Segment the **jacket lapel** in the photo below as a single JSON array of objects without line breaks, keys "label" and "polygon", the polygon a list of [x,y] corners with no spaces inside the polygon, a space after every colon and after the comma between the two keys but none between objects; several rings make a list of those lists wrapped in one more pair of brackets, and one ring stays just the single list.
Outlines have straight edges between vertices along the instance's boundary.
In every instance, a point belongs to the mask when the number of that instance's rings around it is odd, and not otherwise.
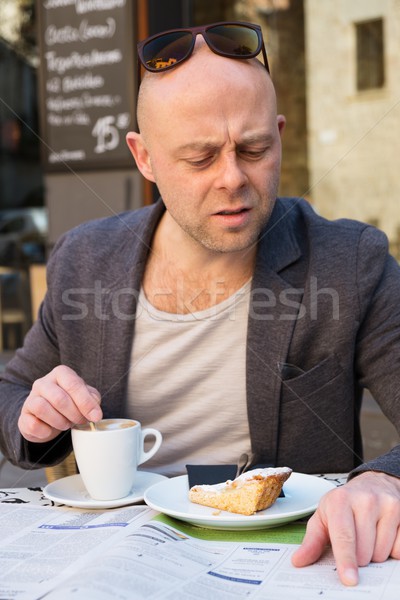
[{"label": "jacket lapel", "polygon": [[[104,318],[99,321],[99,356],[97,372],[97,381],[101,382],[99,386],[103,397],[108,399],[104,404],[113,416],[125,414],[126,394],[138,298],[144,271],[154,231],[164,211],[164,206],[162,202],[158,202],[146,211],[141,211],[143,222],[139,225],[133,220],[137,218],[138,213],[128,213],[124,216],[126,220],[121,226],[119,234],[123,240],[118,252],[118,272],[110,265],[104,265],[104,274],[109,276],[104,288],[103,309]],[[112,262],[114,257],[109,257]],[[113,340],[112,344],[107,342]]]},{"label": "jacket lapel", "polygon": [[280,364],[285,362],[303,294],[303,290],[294,288],[283,276],[291,271],[287,269],[301,257],[301,251],[290,225],[291,215],[286,213],[278,200],[266,230],[260,238],[256,264],[253,278],[248,326],[246,371],[247,385],[247,397],[249,424],[253,451],[255,455],[254,462],[275,465],[277,453],[281,385]]}]

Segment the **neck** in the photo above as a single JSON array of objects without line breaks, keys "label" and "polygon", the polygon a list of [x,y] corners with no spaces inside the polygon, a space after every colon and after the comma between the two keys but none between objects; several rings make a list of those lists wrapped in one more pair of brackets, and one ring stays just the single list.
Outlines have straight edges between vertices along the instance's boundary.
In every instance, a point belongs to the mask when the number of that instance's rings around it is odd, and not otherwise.
[{"label": "neck", "polygon": [[152,250],[146,268],[143,285],[146,296],[151,303],[157,308],[168,312],[183,314],[206,309],[223,301],[237,291],[252,277],[256,253],[256,249],[225,253],[212,251],[195,242],[174,226],[170,227],[165,214],[158,227],[152,242]]},{"label": "neck", "polygon": [[152,250],[163,260],[175,265],[181,271],[185,273],[190,277],[206,273],[213,277],[228,276],[232,277],[243,274],[249,279],[253,270],[257,250],[257,246],[239,251],[229,252],[220,252],[206,247],[193,239],[181,229],[166,211],[160,222],[153,241]]}]

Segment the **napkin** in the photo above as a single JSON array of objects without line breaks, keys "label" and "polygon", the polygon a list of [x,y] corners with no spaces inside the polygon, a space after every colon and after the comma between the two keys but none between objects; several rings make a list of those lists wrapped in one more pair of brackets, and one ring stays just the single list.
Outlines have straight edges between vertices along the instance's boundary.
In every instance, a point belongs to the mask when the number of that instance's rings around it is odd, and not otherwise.
[{"label": "napkin", "polygon": [[235,478],[237,470],[237,465],[233,464],[215,465],[191,465],[186,465],[189,483],[189,489],[195,485],[211,485],[223,482],[229,479],[233,480]]}]

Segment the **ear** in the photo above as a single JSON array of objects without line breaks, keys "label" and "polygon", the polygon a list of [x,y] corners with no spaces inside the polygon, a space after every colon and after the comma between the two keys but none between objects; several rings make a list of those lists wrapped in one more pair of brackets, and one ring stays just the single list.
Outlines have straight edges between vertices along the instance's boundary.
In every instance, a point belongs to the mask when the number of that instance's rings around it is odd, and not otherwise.
[{"label": "ear", "polygon": [[286,123],[286,119],[284,115],[277,115],[277,124],[280,136],[281,138],[285,127]]},{"label": "ear", "polygon": [[126,139],[129,148],[135,160],[137,167],[144,177],[150,181],[155,182],[155,180],[152,169],[151,164],[150,156],[145,143],[142,136],[138,133],[134,132],[128,132]]}]

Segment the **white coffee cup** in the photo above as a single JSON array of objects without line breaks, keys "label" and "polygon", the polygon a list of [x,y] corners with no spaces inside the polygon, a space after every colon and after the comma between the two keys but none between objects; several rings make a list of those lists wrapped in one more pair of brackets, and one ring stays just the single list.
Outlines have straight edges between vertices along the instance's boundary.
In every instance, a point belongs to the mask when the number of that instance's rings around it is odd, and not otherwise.
[{"label": "white coffee cup", "polygon": [[[119,499],[129,495],[133,488],[138,466],[151,458],[158,450],[162,442],[162,435],[158,430],[151,428],[141,429],[141,424],[137,421],[129,419],[103,419],[95,424],[95,429],[89,424],[75,426],[71,431],[73,448],[76,460],[82,480],[90,496],[97,500],[110,500]],[[154,436],[155,440],[154,444],[150,450],[144,451],[144,441],[147,436]]]}]

